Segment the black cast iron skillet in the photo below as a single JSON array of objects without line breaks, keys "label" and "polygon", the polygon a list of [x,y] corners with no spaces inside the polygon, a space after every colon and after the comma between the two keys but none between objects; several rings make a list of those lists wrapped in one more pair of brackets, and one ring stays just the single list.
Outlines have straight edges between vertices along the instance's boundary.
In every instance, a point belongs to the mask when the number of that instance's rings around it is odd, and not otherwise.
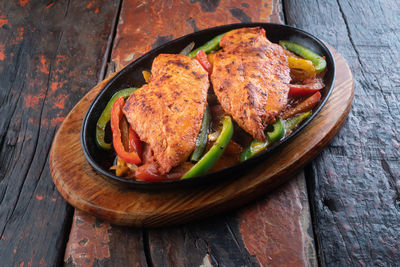
[{"label": "black cast iron skillet", "polygon": [[[190,34],[169,42],[161,46],[150,51],[124,68],[109,81],[98,95],[90,106],[84,118],[81,130],[81,142],[84,153],[87,159],[94,169],[110,181],[115,182],[123,186],[151,190],[167,189],[188,186],[194,186],[207,183],[215,183],[222,179],[238,177],[242,173],[269,156],[270,153],[279,147],[284,145],[287,141],[300,132],[319,112],[328,99],[333,87],[335,76],[335,65],[333,57],[331,53],[321,40],[302,30],[285,25],[268,23],[245,23],[243,24],[234,24],[221,26],[204,30]],[[111,97],[115,92],[128,87],[141,87],[145,82],[142,75],[142,70],[150,70],[154,58],[161,53],[178,53],[193,40],[197,47],[212,39],[215,36],[233,29],[247,27],[255,27],[258,26],[265,28],[267,38],[273,43],[277,43],[281,40],[289,40],[303,45],[320,55],[325,56],[327,63],[327,72],[324,78],[325,88],[321,91],[322,97],[318,106],[314,108],[312,116],[305,121],[299,128],[276,144],[257,156],[246,161],[216,172],[189,179],[172,181],[152,182],[145,182],[125,179],[121,177],[117,177],[109,168],[112,164],[116,155],[113,151],[105,151],[98,147],[95,140],[95,132],[97,120]]]}]

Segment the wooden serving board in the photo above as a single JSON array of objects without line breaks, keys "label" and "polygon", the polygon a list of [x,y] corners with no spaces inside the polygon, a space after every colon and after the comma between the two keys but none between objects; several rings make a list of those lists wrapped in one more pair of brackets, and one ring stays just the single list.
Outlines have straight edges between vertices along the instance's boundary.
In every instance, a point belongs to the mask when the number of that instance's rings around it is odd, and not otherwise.
[{"label": "wooden serving board", "polygon": [[349,67],[344,59],[340,54],[330,47],[335,59],[337,70],[335,85],[331,95],[326,104],[312,122],[303,129],[297,136],[273,153],[264,162],[249,170],[242,176],[236,179],[229,179],[213,184],[197,187],[156,192],[135,190],[112,183],[95,171],[87,161],[82,151],[80,140],[80,131],[83,118],[90,104],[98,93],[114,75],[103,81],[95,87],[73,108],[60,127],[54,139],[50,156],[50,168],[54,183],[64,198],[74,207],[116,224],[149,227],[184,223],[190,220],[212,215],[220,212],[241,206],[269,191],[288,180],[301,168],[315,157],[333,138],[345,120],[350,109],[354,93],[354,84],[352,74]]}]

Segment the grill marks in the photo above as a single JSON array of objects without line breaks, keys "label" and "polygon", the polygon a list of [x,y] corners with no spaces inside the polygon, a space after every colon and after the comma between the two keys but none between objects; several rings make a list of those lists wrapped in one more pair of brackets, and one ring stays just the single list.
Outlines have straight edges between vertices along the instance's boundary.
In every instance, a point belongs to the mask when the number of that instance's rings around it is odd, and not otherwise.
[{"label": "grill marks", "polygon": [[124,108],[124,112],[129,122],[133,128],[138,134],[141,140],[147,143],[153,152],[154,162],[160,174],[168,173],[172,168],[185,161],[195,147],[196,139],[200,129],[207,96],[207,91],[209,87],[208,74],[197,61],[182,55],[161,54],[155,58],[152,68],[152,77],[150,83],[137,90],[128,100]]},{"label": "grill marks", "polygon": [[290,72],[286,57],[282,48],[278,45],[271,43],[265,36],[265,31],[261,28],[245,28],[234,30],[224,35],[219,44],[223,49],[216,54],[211,79],[216,94],[225,112],[231,115],[238,125],[258,140],[265,140],[264,129],[266,125],[274,122],[275,118],[286,104],[289,89],[288,84],[290,81]]}]

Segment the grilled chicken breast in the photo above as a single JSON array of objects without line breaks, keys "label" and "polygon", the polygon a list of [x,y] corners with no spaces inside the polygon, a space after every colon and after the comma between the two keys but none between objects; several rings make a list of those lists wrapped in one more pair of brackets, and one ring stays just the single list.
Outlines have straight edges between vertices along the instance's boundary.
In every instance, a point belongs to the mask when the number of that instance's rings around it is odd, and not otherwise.
[{"label": "grilled chicken breast", "polygon": [[226,113],[230,114],[240,127],[250,134],[256,139],[265,141],[264,128],[269,124],[275,122],[275,118],[286,104],[289,90],[290,74],[287,58],[282,48],[278,45],[272,43],[266,38],[264,29],[257,27],[255,28],[243,28],[230,31],[223,36],[220,42],[221,49],[215,56],[211,78],[214,90],[217,97]]},{"label": "grilled chicken breast", "polygon": [[167,174],[171,169],[187,159],[195,147],[197,137],[201,127],[202,119],[205,108],[209,83],[208,74],[197,61],[186,56],[173,54],[161,54],[154,59],[151,72],[152,74],[150,82],[134,92],[127,101],[124,107],[123,111],[129,123],[137,133],[142,141],[146,142],[152,151],[159,174]]}]

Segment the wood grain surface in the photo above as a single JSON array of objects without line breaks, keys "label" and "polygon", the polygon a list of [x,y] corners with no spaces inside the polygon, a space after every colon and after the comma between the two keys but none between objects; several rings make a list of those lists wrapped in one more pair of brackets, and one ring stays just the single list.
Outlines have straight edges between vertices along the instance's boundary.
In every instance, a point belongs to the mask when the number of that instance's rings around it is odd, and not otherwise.
[{"label": "wood grain surface", "polygon": [[93,170],[87,161],[83,154],[80,142],[80,134],[81,124],[85,113],[97,93],[102,89],[110,78],[106,79],[94,88],[74,107],[60,127],[54,139],[50,157],[50,167],[55,185],[67,201],[75,207],[116,224],[140,226],[155,226],[179,224],[240,206],[281,184],[286,181],[302,167],[317,155],[336,133],[348,114],[353,96],[353,82],[351,73],[344,59],[337,53],[333,51],[337,67],[337,75],[334,89],[326,105],[310,124],[303,129],[301,133],[275,152],[262,163],[235,179],[229,179],[216,184],[198,186],[191,188],[169,190],[153,192],[129,189],[119,185],[111,183]]},{"label": "wood grain surface", "polygon": [[65,246],[71,222],[73,210],[62,198],[53,184],[48,165],[48,155],[56,130],[70,110],[87,91],[97,83],[102,61],[111,27],[110,23],[117,7],[114,1],[54,1],[0,1],[0,175],[0,266],[52,266],[62,263]]},{"label": "wood grain surface", "polygon": [[353,106],[343,129],[326,149],[313,162],[308,172],[312,208],[314,212],[314,221],[317,243],[320,253],[320,262],[329,266],[399,266],[400,258],[400,121],[400,67],[399,31],[400,19],[400,9],[397,1],[324,1],[309,0],[300,2],[288,1],[285,6],[287,23],[304,29],[324,39],[334,46],[348,61],[355,78],[355,96]]}]

